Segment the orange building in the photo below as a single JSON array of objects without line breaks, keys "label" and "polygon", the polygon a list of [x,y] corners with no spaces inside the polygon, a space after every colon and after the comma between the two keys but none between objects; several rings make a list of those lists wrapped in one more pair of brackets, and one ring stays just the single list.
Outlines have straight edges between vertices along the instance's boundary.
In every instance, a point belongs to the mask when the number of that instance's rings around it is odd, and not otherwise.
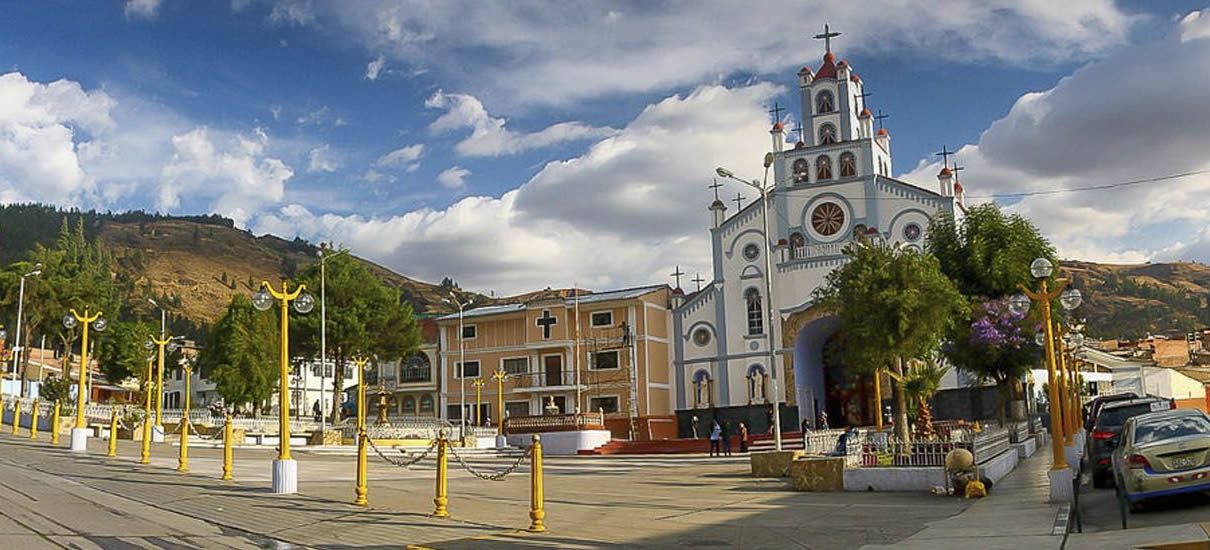
[{"label": "orange building", "polygon": [[[552,403],[559,413],[604,412],[605,423],[614,438],[657,439],[675,437],[672,391],[669,300],[672,292],[666,284],[596,293],[566,291],[542,293],[526,302],[469,309],[463,315],[459,342],[459,313],[438,318],[440,331],[441,417],[458,423],[464,412],[469,422],[494,425],[497,415],[495,371],[507,375],[502,384],[506,418],[545,415]],[[484,379],[478,415],[474,412],[476,400],[475,379]],[[463,354],[465,358],[465,380],[458,376]]]}]

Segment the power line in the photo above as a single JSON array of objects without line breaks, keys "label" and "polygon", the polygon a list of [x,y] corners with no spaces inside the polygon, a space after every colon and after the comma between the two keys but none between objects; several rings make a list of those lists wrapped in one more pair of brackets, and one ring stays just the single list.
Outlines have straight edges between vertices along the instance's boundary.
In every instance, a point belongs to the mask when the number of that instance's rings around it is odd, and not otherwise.
[{"label": "power line", "polygon": [[1013,198],[1086,191],[1110,189],[1169,180],[1210,173],[1210,169],[1193,171],[1115,183],[1038,191],[987,195],[972,195],[967,198]]}]

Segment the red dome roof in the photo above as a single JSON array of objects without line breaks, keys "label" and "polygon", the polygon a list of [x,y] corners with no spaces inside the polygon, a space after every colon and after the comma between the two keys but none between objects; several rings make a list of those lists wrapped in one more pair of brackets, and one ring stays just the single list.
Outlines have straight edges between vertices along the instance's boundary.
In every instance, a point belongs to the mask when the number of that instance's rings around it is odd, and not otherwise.
[{"label": "red dome roof", "polygon": [[843,67],[848,66],[848,64],[847,60],[842,60],[836,65],[839,67]]},{"label": "red dome roof", "polygon": [[721,201],[721,200],[715,199],[711,205],[710,209],[720,208],[725,210],[726,208],[725,204]]},{"label": "red dome roof", "polygon": [[859,76],[855,73],[850,76],[850,80],[855,82],[859,82],[861,80]]},{"label": "red dome roof", "polygon": [[959,183],[955,183],[955,192],[960,194],[963,190],[963,186]]},{"label": "red dome roof", "polygon": [[783,246],[787,244],[788,243],[787,239],[783,238],[781,238],[780,240],[779,238],[778,244],[779,246]]},{"label": "red dome roof", "polygon": [[950,176],[952,175],[952,171],[947,167],[943,167],[943,169],[939,172],[938,176]]},{"label": "red dome roof", "polygon": [[781,122],[778,122],[774,124],[772,129],[775,131],[781,131],[785,128]]},{"label": "red dome roof", "polygon": [[684,295],[684,291],[679,287],[678,287],[674,289],[672,293],[675,295]]},{"label": "red dome roof", "polygon": [[881,136],[884,135],[889,135],[886,129],[884,128],[880,128],[876,134]]},{"label": "red dome roof", "polygon": [[808,67],[804,67],[800,69],[799,74],[809,74],[812,70]]},{"label": "red dome roof", "polygon": [[872,116],[871,110],[870,112],[868,108],[866,108],[862,110],[862,112],[858,115],[861,117],[868,117]]},{"label": "red dome roof", "polygon": [[829,52],[825,54],[823,63],[813,78],[813,82],[825,78],[830,78],[835,79],[837,76],[837,69],[834,60],[833,53]]},{"label": "red dome roof", "polygon": [[800,140],[795,143],[795,149],[802,149],[806,146],[804,142]]}]

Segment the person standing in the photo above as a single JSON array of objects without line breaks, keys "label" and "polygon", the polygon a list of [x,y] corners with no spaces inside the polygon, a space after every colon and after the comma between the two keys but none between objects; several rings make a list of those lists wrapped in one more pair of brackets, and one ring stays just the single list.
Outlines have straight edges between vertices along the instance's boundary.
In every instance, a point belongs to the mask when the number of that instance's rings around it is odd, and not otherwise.
[{"label": "person standing", "polygon": [[727,457],[731,456],[731,443],[730,439],[731,437],[730,424],[724,420],[721,425],[721,432],[722,454]]},{"label": "person standing", "polygon": [[739,449],[741,453],[747,452],[748,436],[749,435],[748,430],[746,426],[743,422],[739,422]]},{"label": "person standing", "polygon": [[825,430],[829,429],[828,422],[828,416],[825,410],[820,410],[819,415],[819,425],[820,429]]},{"label": "person standing", "polygon": [[691,425],[693,440],[699,438],[698,430],[699,418],[696,414],[692,418]]},{"label": "person standing", "polygon": [[720,453],[720,441],[722,429],[717,420],[713,420],[712,423],[710,435],[710,456],[718,456]]}]

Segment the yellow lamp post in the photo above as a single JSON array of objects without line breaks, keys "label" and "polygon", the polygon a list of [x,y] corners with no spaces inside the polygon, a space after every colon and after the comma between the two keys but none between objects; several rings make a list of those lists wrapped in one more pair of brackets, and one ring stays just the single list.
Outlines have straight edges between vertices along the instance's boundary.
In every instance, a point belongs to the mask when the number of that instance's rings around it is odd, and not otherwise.
[{"label": "yellow lamp post", "polygon": [[224,458],[221,480],[232,480],[233,456],[233,436],[232,415],[229,409],[226,415],[226,420],[224,428]]},{"label": "yellow lamp post", "polygon": [[1055,321],[1052,330],[1052,348],[1054,352],[1054,359],[1056,366],[1056,375],[1061,405],[1061,418],[1064,424],[1063,438],[1067,446],[1072,445],[1071,403],[1068,382],[1069,378],[1066,367],[1065,356],[1063,349],[1062,324]]},{"label": "yellow lamp post", "polygon": [[486,380],[482,378],[476,378],[472,383],[472,384],[476,391],[476,405],[473,417],[475,426],[479,426],[483,421],[480,417],[481,405],[481,392],[483,387],[486,383]]},{"label": "yellow lamp post", "polygon": [[1060,381],[1058,377],[1050,303],[1057,296],[1064,309],[1071,310],[1081,303],[1080,291],[1073,289],[1064,289],[1069,282],[1063,278],[1059,282],[1059,287],[1052,291],[1048,289],[1046,280],[1053,273],[1053,264],[1044,258],[1038,258],[1030,264],[1031,275],[1040,280],[1040,291],[1034,292],[1022,285],[1018,285],[1024,293],[1015,295],[1009,301],[1009,308],[1014,314],[1023,315],[1029,310],[1032,301],[1040,303],[1044,333],[1039,343],[1044,346],[1049,384],[1049,400],[1051,408],[1052,466],[1050,474],[1050,501],[1055,502],[1066,502],[1071,499],[1073,487],[1064,449],[1064,424],[1062,420],[1064,397],[1060,390]]},{"label": "yellow lamp post", "polygon": [[158,441],[162,440],[164,433],[162,420],[163,400],[163,376],[165,361],[165,348],[169,352],[176,351],[178,345],[175,337],[167,336],[158,339],[153,335],[143,344],[147,350],[158,349],[158,362],[155,386],[156,391],[155,404],[155,417],[153,437]]},{"label": "yellow lamp post", "polygon": [[357,406],[357,439],[358,451],[355,493],[355,505],[368,506],[367,495],[368,491],[367,482],[367,451],[366,410],[364,380],[364,369],[370,358],[361,356],[352,358],[357,368],[358,393]]},{"label": "yellow lamp post", "polygon": [[181,436],[180,447],[177,472],[188,472],[188,446],[190,422],[189,421],[189,416],[191,405],[191,379],[192,369],[187,365],[182,367],[183,369],[185,381],[185,390],[184,394],[185,404],[182,412],[181,429]]},{"label": "yellow lamp post", "polygon": [[54,403],[53,411],[52,415],[51,440],[52,445],[59,445],[59,436],[61,404],[57,399]]},{"label": "yellow lamp post", "polygon": [[145,380],[145,389],[146,393],[144,417],[143,422],[143,431],[140,464],[150,464],[150,446],[152,435],[152,418],[151,414],[152,398],[152,393],[157,390],[152,378],[152,366],[154,357],[149,356],[147,362],[147,374]]},{"label": "yellow lamp post", "polygon": [[38,399],[35,397],[31,411],[30,440],[37,440],[38,430],[38,420],[39,406]]},{"label": "yellow lamp post", "polygon": [[86,398],[86,379],[88,368],[88,340],[90,327],[100,332],[104,331],[108,326],[100,311],[90,314],[87,307],[82,315],[74,309],[70,309],[70,314],[63,318],[63,323],[66,328],[73,329],[78,325],[82,324],[82,338],[81,359],[78,386],[76,413],[76,422],[71,434],[71,451],[76,452],[86,452],[88,432],[85,421],[84,406]]},{"label": "yellow lamp post", "polygon": [[497,421],[497,436],[503,436],[503,430],[504,408],[502,393],[502,382],[507,376],[506,372],[501,367],[491,375],[497,381],[497,410],[498,414]]},{"label": "yellow lamp post", "polygon": [[275,494],[289,494],[297,492],[297,464],[291,457],[289,450],[289,398],[288,376],[289,370],[288,324],[290,302],[294,302],[294,309],[302,314],[308,313],[314,306],[314,299],[305,290],[305,285],[300,285],[291,292],[283,279],[281,292],[275,291],[267,281],[262,282],[262,289],[252,296],[252,305],[260,311],[267,311],[275,300],[280,303],[280,383],[279,390],[280,450],[278,458],[273,461],[272,487]]},{"label": "yellow lamp post", "polygon": [[111,410],[111,419],[109,431],[109,439],[107,457],[117,457],[116,450],[118,419],[118,407],[114,406]]}]

